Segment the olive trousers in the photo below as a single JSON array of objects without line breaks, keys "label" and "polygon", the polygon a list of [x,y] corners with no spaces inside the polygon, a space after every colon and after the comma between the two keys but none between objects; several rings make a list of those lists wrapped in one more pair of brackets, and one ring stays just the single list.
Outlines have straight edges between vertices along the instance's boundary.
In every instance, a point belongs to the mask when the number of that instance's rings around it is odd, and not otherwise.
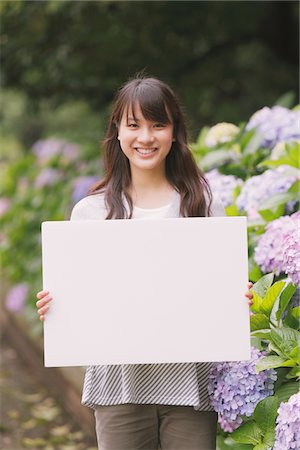
[{"label": "olive trousers", "polygon": [[123,405],[104,406],[100,406],[95,410],[96,430],[99,450],[156,450],[160,449],[167,450],[216,450],[216,435],[217,413],[208,411],[197,411],[191,406],[151,405],[122,404]]}]

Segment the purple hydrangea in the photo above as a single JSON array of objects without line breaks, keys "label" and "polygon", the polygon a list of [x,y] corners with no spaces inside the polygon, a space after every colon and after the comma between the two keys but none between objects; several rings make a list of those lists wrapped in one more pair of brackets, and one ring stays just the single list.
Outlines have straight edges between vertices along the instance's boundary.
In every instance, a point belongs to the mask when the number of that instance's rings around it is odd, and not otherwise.
[{"label": "purple hydrangea", "polygon": [[224,207],[228,206],[234,202],[233,193],[237,186],[242,186],[243,182],[242,180],[232,175],[224,175],[220,173],[217,169],[213,169],[205,174],[205,176],[213,192],[217,194],[221,201]]},{"label": "purple hydrangea", "polygon": [[258,402],[273,394],[274,388],[274,383],[277,379],[277,375],[274,369],[267,370],[256,373],[256,365],[259,359],[265,354],[252,346],[250,360],[237,362],[224,362],[215,364],[210,373],[209,380],[208,390],[213,408],[218,414],[218,421],[223,431],[232,432],[242,424],[242,416],[251,416]]},{"label": "purple hydrangea", "polygon": [[280,404],[278,411],[278,415],[276,421],[276,429],[275,427],[276,437],[275,444],[273,450],[300,450],[300,393],[298,393],[293,395],[289,398],[288,402],[284,402]]},{"label": "purple hydrangea", "polygon": [[28,285],[25,283],[19,283],[12,287],[7,294],[5,304],[7,309],[15,313],[18,313],[22,311],[24,307],[28,294]]},{"label": "purple hydrangea", "polygon": [[61,173],[59,170],[52,168],[44,168],[38,175],[35,181],[34,186],[37,188],[42,188],[45,186],[49,186],[54,185],[60,178],[61,180]]},{"label": "purple hydrangea", "polygon": [[59,139],[53,138],[37,141],[33,146],[32,149],[38,160],[39,164],[46,164],[50,160],[55,157],[60,156],[62,160],[67,163],[78,159],[79,155],[79,147],[75,144],[70,143]]},{"label": "purple hydrangea", "polygon": [[283,246],[283,266],[286,273],[295,285],[300,285],[300,213],[296,213],[294,216],[293,225],[293,229],[291,229],[290,234],[284,239]]},{"label": "purple hydrangea", "polygon": [[[263,272],[267,273],[269,272],[273,272],[277,275],[286,271],[286,263],[284,260],[284,247],[286,239],[287,239],[295,233],[295,225],[300,215],[300,211],[290,216],[284,216],[271,222],[267,225],[265,233],[260,238],[254,252],[254,259]],[[291,271],[292,273],[297,268],[295,255],[290,261]]]},{"label": "purple hydrangea", "polygon": [[299,127],[300,111],[292,111],[281,106],[275,106],[271,108],[267,107],[262,108],[252,115],[246,127],[246,131],[255,128],[260,132],[263,138],[261,145],[272,149],[278,142],[296,140],[300,138],[300,131]]},{"label": "purple hydrangea", "polygon": [[287,192],[291,185],[297,180],[297,176],[293,173],[292,175],[286,166],[281,166],[277,168],[265,171],[263,174],[251,177],[244,184],[238,197],[237,198],[236,203],[240,210],[246,211],[249,218],[259,218],[258,210],[263,202],[275,194]]},{"label": "purple hydrangea", "polygon": [[99,180],[99,178],[95,176],[81,176],[74,180],[72,198],[73,203],[76,203],[86,196],[91,187]]}]

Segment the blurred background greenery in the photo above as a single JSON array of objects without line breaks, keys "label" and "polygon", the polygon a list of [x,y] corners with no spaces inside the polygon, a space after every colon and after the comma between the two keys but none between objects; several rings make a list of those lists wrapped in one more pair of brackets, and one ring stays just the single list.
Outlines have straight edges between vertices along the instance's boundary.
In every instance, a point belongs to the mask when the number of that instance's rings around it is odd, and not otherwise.
[{"label": "blurred background greenery", "polygon": [[144,68],[148,73],[162,78],[176,89],[189,117],[192,140],[196,138],[202,126],[224,121],[236,122],[248,118],[251,113],[264,105],[272,106],[279,97],[288,93],[289,107],[298,96],[297,69],[298,56],[297,41],[298,10],[296,1],[145,1],[4,1],[0,3],[1,19],[1,46],[2,100],[1,125],[2,132],[13,132],[26,149],[42,136],[53,134],[80,142],[95,144],[102,136],[104,124],[115,90],[127,79]]}]

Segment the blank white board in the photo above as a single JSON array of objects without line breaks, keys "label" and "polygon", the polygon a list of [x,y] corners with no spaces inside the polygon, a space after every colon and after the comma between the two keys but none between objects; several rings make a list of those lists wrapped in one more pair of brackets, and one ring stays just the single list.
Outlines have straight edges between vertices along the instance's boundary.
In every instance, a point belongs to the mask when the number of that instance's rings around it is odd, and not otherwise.
[{"label": "blank white board", "polygon": [[218,217],[214,218],[187,218],[152,220],[111,220],[47,222],[42,223],[43,286],[54,297],[44,325],[44,354],[46,367],[141,363],[161,363],[246,360],[250,358],[250,341],[249,310],[245,296],[248,280],[247,229],[245,217]]}]

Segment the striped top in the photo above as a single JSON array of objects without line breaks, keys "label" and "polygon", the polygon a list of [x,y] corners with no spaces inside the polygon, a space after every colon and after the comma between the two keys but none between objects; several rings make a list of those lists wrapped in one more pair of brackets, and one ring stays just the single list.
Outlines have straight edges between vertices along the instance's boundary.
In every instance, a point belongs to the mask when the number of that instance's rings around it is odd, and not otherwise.
[{"label": "striped top", "polygon": [[[128,403],[141,404],[158,404],[192,406],[197,410],[212,410],[207,390],[208,376],[213,363],[175,363],[157,364],[136,364],[89,366],[86,370],[82,399],[82,404],[96,409],[97,405],[111,405]],[[106,211],[103,194],[97,194],[83,198],[74,206],[71,216],[71,220],[103,220],[106,216]],[[173,199],[170,204],[159,208],[149,209],[134,207],[132,219],[143,219],[172,218],[180,217],[180,195],[174,191]],[[225,216],[224,210],[219,202],[213,199],[211,211],[213,216]],[[99,346],[104,345],[99,342]]]}]

